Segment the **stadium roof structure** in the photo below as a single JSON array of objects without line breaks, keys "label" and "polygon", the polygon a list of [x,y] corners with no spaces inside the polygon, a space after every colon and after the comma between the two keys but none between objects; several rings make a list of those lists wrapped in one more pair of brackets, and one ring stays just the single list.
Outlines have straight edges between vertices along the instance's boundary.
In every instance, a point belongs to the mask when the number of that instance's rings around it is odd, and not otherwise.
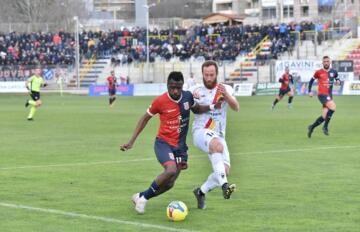
[{"label": "stadium roof structure", "polygon": [[242,23],[245,17],[246,16],[244,16],[237,15],[233,14],[217,13],[213,13],[209,15],[204,17],[203,19],[203,23],[206,24],[221,24],[219,23],[230,25]]}]

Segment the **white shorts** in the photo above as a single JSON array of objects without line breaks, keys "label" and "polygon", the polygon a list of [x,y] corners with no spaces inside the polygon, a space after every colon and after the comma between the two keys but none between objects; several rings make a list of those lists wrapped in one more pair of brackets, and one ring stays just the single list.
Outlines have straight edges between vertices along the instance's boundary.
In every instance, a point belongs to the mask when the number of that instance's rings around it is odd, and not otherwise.
[{"label": "white shorts", "polygon": [[[223,145],[223,154],[222,152],[224,163],[227,164],[230,168],[230,157],[227,144],[224,138],[219,136],[217,133],[209,129],[197,129],[193,131],[193,144],[198,148],[204,152],[209,154],[209,147],[210,141],[214,138],[218,138],[221,142]],[[210,154],[209,157],[210,159]]]}]

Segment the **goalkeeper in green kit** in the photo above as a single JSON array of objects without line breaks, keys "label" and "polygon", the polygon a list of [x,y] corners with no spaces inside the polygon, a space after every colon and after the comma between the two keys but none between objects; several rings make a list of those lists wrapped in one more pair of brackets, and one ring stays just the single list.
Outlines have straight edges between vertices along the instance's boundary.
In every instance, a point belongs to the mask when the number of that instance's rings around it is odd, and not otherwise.
[{"label": "goalkeeper in green kit", "polygon": [[37,108],[41,106],[42,102],[40,98],[40,88],[43,87],[47,86],[47,85],[41,75],[42,71],[41,68],[37,67],[34,71],[34,73],[26,82],[26,87],[29,91],[29,92],[31,99],[27,100],[25,104],[25,107],[31,106],[29,114],[27,120],[31,121],[35,120],[33,118]]}]

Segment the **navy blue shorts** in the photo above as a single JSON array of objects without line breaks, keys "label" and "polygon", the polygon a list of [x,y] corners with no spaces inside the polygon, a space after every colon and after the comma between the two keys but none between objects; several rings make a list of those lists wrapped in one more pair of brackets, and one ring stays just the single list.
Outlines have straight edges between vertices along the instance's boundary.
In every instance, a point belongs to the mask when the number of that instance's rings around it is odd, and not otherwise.
[{"label": "navy blue shorts", "polygon": [[33,100],[36,101],[40,99],[40,92],[33,91],[32,90],[30,95]]},{"label": "navy blue shorts", "polygon": [[116,88],[112,88],[114,89],[109,89],[108,91],[110,96],[115,95],[116,95]]},{"label": "navy blue shorts", "polygon": [[188,149],[186,145],[177,148],[170,145],[167,142],[160,138],[156,138],[154,146],[155,153],[159,162],[164,166],[166,166],[170,164],[176,164],[178,168],[182,169],[186,169],[187,167],[187,162],[188,158],[187,149]]},{"label": "navy blue shorts", "polygon": [[327,102],[332,100],[332,97],[328,95],[318,95],[318,98],[322,105],[325,106]]},{"label": "navy blue shorts", "polygon": [[277,95],[281,96],[285,96],[287,93],[291,91],[290,87],[289,89],[288,87],[286,90],[281,89],[279,90],[279,94]]}]

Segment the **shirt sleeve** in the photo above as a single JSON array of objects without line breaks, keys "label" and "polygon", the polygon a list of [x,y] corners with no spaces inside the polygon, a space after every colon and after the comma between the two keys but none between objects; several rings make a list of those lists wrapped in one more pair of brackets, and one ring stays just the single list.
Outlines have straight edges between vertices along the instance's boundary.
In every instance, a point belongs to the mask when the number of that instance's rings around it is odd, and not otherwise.
[{"label": "shirt sleeve", "polygon": [[190,97],[189,98],[189,103],[191,107],[191,108],[195,106],[196,104],[195,100],[194,99],[193,95],[190,91],[189,94]]},{"label": "shirt sleeve", "polygon": [[316,71],[313,76],[314,79],[318,79],[319,77],[319,73],[320,72]]},{"label": "shirt sleeve", "polygon": [[159,101],[159,98],[156,98],[152,103],[147,110],[147,112],[150,116],[154,116],[155,114],[160,113],[160,105],[161,105]]}]

